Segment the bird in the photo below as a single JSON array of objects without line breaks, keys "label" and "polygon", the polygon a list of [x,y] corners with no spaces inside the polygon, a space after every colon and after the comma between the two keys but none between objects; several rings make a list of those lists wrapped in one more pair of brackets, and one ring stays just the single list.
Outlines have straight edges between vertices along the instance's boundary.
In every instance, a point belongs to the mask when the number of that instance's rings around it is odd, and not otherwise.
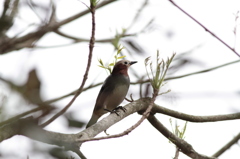
[{"label": "bird", "polygon": [[101,116],[108,112],[115,112],[115,111],[122,102],[124,99],[128,91],[130,83],[130,80],[128,74],[128,68],[132,65],[138,62],[136,61],[120,60],[115,64],[113,69],[111,73],[106,79],[103,84],[97,97],[94,109],[91,118],[86,127],[87,128],[91,126],[96,123]]}]

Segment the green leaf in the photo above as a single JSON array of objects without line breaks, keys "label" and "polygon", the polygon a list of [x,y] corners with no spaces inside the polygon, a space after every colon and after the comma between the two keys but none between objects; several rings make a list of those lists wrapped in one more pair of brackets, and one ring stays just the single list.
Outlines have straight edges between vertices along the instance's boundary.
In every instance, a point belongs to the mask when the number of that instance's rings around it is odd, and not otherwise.
[{"label": "green leaf", "polygon": [[[148,77],[152,86],[154,90],[159,92],[161,87],[163,86],[163,84],[166,74],[171,63],[175,55],[175,52],[169,60],[169,58],[165,61],[162,59],[161,61],[159,51],[157,50],[156,66],[155,67],[156,70],[153,70],[153,66],[152,62],[148,62],[150,61],[150,59],[149,57],[145,59],[145,65]],[[149,73],[147,68],[149,65],[150,71],[150,73]]]},{"label": "green leaf", "polygon": [[119,56],[121,57],[117,57],[117,59],[121,59],[127,56]]},{"label": "green leaf", "polygon": [[114,66],[118,59],[121,59],[127,56],[119,56],[118,58],[118,56],[124,48],[125,47],[123,47],[120,45],[119,45],[115,48],[117,48],[117,51],[115,55],[114,54],[114,58],[111,63],[104,65],[103,61],[100,59],[98,59],[98,60],[100,64],[99,66],[98,64],[98,66],[107,70],[111,73],[112,69],[113,65]]},{"label": "green leaf", "polygon": [[98,59],[99,63],[102,65],[104,65],[101,59]]},{"label": "green leaf", "polygon": [[110,63],[109,66],[114,66],[114,63]]},{"label": "green leaf", "polygon": [[106,67],[99,65],[98,66],[105,69]]}]

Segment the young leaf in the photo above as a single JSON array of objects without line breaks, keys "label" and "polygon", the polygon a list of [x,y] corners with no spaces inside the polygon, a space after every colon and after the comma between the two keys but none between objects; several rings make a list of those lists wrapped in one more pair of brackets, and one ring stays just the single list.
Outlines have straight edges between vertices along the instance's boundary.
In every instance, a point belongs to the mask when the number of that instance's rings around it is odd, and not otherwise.
[{"label": "young leaf", "polygon": [[119,56],[121,57],[117,57],[117,59],[121,59],[127,56]]}]

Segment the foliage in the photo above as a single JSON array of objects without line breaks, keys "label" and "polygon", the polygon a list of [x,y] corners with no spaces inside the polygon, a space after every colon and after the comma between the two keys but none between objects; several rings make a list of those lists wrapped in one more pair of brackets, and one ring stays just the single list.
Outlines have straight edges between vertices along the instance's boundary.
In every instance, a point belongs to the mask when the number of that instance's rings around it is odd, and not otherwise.
[{"label": "foliage", "polygon": [[[175,53],[171,56],[170,60],[168,57],[167,61],[161,60],[160,59],[159,51],[157,51],[156,66],[156,70],[153,70],[153,64],[154,63],[150,62],[149,63],[150,57],[146,58],[145,61],[145,66],[148,77],[153,88],[155,90],[159,91],[161,87],[165,83],[163,83],[167,72],[170,65],[173,59],[176,54]],[[150,74],[147,68],[148,64],[149,66],[150,70]]]},{"label": "foliage", "polygon": [[114,58],[112,62],[108,64],[104,64],[102,60],[103,59],[98,59],[100,65],[97,65],[100,67],[107,70],[111,74],[113,67],[116,63],[117,61],[118,60],[123,58],[127,56],[119,56],[119,55],[124,48],[125,47],[123,47],[119,45],[117,49],[117,52],[115,56],[114,54]]},{"label": "foliage", "polygon": [[180,131],[179,124],[178,126],[176,121],[175,123],[175,127],[174,129],[173,125],[171,117],[169,120],[171,125],[173,134],[174,134],[181,139],[184,139],[186,137],[184,136],[187,128],[187,120],[185,123],[182,129]]}]

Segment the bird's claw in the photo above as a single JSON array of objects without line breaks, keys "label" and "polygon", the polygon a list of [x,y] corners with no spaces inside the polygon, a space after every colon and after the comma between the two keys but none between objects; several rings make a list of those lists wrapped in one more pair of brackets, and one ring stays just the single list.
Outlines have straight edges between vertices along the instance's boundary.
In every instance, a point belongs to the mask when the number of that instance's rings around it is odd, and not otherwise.
[{"label": "bird's claw", "polygon": [[119,106],[117,107],[113,110],[117,110],[120,109],[124,111],[125,112],[128,110],[122,106]]},{"label": "bird's claw", "polygon": [[115,113],[118,117],[119,115],[119,113],[117,111],[120,109],[124,111],[125,113],[127,109],[121,106],[119,106],[117,107],[116,108],[112,110],[105,109],[103,110],[107,111],[111,113]]},{"label": "bird's claw", "polygon": [[107,129],[105,130],[104,131],[104,132],[107,136],[111,134],[109,134],[107,133]]},{"label": "bird's claw", "polygon": [[134,102],[134,100],[132,96],[132,94],[130,94],[130,98],[129,100],[126,96],[125,99],[126,100],[129,102]]}]

